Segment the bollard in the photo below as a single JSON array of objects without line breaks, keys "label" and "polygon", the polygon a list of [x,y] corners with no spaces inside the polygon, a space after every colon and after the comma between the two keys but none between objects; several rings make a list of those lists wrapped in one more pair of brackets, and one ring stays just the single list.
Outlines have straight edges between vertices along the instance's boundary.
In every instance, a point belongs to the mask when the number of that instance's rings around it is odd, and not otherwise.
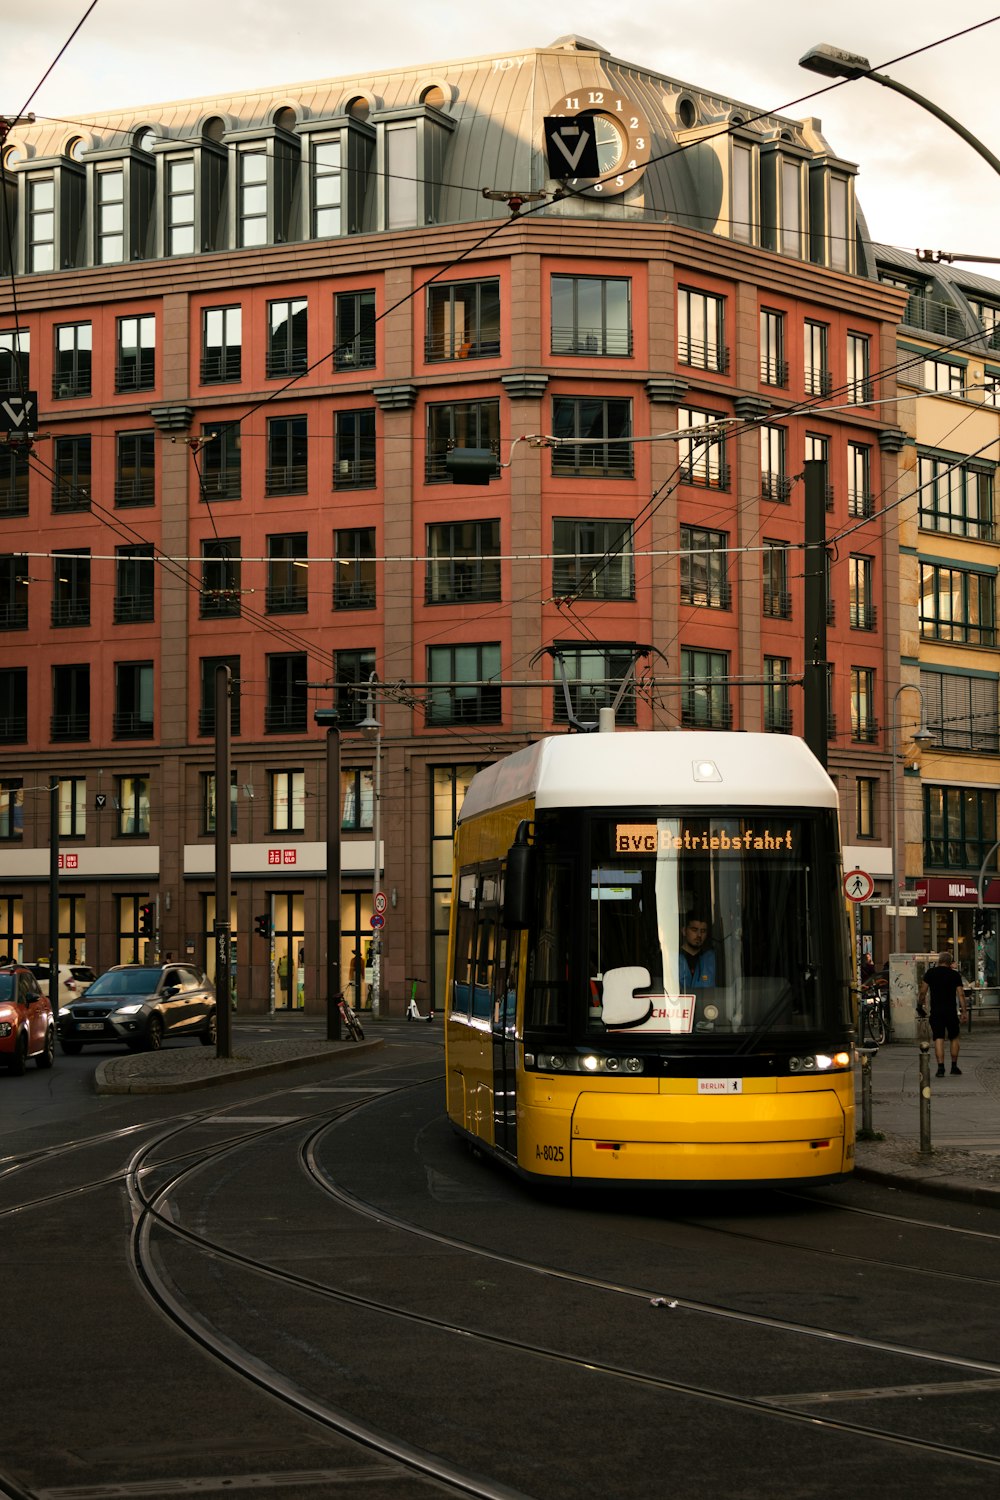
[{"label": "bollard", "polygon": [[862,1115],[859,1139],[870,1140],[877,1138],[873,1127],[872,1094],[872,1062],[879,1049],[874,1046],[856,1046],[856,1052],[861,1062],[861,1093]]},{"label": "bollard", "polygon": [[920,1110],[920,1155],[928,1155],[932,1153],[931,1136],[931,1091],[930,1068],[931,1043],[929,1022],[926,1015],[921,1016],[918,1010],[918,1033],[920,1053],[919,1066]]}]

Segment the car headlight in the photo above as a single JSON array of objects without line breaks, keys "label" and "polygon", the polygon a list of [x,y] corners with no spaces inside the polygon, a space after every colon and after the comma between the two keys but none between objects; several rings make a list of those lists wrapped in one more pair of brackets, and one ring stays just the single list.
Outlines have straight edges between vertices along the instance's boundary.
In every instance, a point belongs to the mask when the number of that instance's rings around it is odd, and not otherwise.
[{"label": "car headlight", "polygon": [[0,1037],[6,1037],[11,1035],[14,1028],[12,1022],[0,1021]]},{"label": "car headlight", "polygon": [[112,1014],[112,1019],[116,1016],[134,1015],[140,1011],[143,1007],[142,1002],[119,1006]]}]

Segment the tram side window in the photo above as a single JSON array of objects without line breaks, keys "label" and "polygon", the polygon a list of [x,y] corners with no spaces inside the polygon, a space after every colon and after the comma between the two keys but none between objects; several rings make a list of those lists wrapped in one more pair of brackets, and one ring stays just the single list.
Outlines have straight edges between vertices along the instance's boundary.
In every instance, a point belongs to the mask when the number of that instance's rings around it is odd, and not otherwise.
[{"label": "tram side window", "polygon": [[528,997],[526,1009],[526,1028],[568,1031],[570,1019],[569,975],[570,971],[570,943],[574,936],[571,900],[573,870],[568,863],[545,860],[540,867],[536,891],[536,926],[533,931],[528,971]]},{"label": "tram side window", "polygon": [[472,1014],[477,1018],[487,1019],[491,1018],[495,970],[499,913],[499,871],[481,874],[477,918]]},{"label": "tram side window", "polygon": [[476,873],[467,871],[460,873],[452,1000],[452,1010],[457,1013],[469,1014],[471,1010],[472,984],[471,961],[476,922]]}]

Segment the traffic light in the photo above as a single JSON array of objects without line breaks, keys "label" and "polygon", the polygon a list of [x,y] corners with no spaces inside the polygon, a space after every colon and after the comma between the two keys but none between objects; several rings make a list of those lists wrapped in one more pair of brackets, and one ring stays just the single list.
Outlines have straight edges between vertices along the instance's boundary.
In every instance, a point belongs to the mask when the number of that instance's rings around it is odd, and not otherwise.
[{"label": "traffic light", "polygon": [[153,936],[155,932],[155,903],[144,903],[140,908],[140,920],[139,925],[141,936]]},{"label": "traffic light", "polygon": [[255,919],[255,930],[256,934],[266,938],[270,936],[271,929],[270,918],[266,915],[258,915]]}]

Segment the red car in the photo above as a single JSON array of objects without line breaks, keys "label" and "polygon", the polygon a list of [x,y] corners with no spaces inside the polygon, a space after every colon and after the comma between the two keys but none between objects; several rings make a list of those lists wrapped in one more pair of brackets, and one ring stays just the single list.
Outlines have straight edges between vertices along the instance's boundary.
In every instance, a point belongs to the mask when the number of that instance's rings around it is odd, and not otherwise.
[{"label": "red car", "polygon": [[55,1053],[55,1024],[49,999],[40,989],[37,981],[29,969],[20,965],[10,965],[0,969],[0,1063],[6,1062],[7,1072],[18,1077],[24,1073],[28,1059],[33,1057],[38,1068],[51,1068]]}]

